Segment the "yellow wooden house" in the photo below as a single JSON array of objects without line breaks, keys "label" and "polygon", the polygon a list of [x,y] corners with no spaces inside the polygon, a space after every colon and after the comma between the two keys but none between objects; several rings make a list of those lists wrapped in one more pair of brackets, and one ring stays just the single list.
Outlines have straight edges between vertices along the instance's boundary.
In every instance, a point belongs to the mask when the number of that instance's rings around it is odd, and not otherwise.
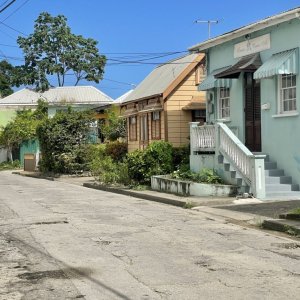
[{"label": "yellow wooden house", "polygon": [[121,104],[121,112],[122,116],[127,118],[127,129],[128,151],[131,152],[137,149],[144,149],[151,142],[157,140],[162,140],[170,142],[176,147],[189,144],[189,122],[196,121],[204,123],[206,120],[206,111],[205,92],[198,90],[197,86],[201,83],[204,78],[205,71],[205,58],[204,54],[190,54],[157,66]]}]

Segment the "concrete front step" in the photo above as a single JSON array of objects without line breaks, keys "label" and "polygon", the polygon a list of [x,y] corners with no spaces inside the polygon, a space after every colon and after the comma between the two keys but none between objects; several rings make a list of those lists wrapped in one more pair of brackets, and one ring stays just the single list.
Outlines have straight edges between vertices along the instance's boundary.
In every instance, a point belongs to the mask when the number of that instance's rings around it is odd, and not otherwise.
[{"label": "concrete front step", "polygon": [[284,200],[300,200],[300,192],[298,191],[273,191],[271,192],[266,192],[265,200],[266,199],[270,199],[270,200],[274,199],[275,200],[279,199]]},{"label": "concrete front step", "polygon": [[266,192],[286,191],[299,191],[299,186],[296,184],[266,184]]},{"label": "concrete front step", "polygon": [[284,170],[280,169],[273,169],[269,170],[265,170],[265,175],[268,176],[275,177],[284,176]]},{"label": "concrete front step", "polygon": [[273,162],[269,161],[270,162],[265,161],[264,166],[265,164],[265,170],[277,169],[277,162],[275,162],[271,161]]},{"label": "concrete front step", "polygon": [[300,221],[291,220],[275,219],[266,219],[268,220],[264,220],[262,224],[263,228],[270,229],[272,230],[285,232],[292,235],[300,235]]},{"label": "concrete front step", "polygon": [[291,184],[292,182],[292,177],[288,176],[282,176],[278,177],[272,176],[266,176],[265,179],[265,183],[268,184]]}]

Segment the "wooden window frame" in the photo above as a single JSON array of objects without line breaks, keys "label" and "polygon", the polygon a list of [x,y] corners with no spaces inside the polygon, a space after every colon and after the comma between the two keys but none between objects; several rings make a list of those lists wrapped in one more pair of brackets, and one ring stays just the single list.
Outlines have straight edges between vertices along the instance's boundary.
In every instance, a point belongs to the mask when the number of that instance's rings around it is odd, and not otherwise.
[{"label": "wooden window frame", "polygon": [[[148,144],[149,142],[149,129],[148,114],[146,113],[141,115],[140,115],[139,119],[140,129],[140,143],[143,144]],[[146,119],[146,124],[144,122],[143,124],[145,117]],[[145,131],[144,125],[146,125],[146,130]]]},{"label": "wooden window frame", "polygon": [[156,111],[151,113],[151,139],[154,140],[160,140],[161,138],[161,115],[160,111]]},{"label": "wooden window frame", "polygon": [[219,119],[229,120],[230,118],[230,88],[221,87],[218,89],[218,93],[219,115]]},{"label": "wooden window frame", "polygon": [[[137,141],[137,116],[131,116],[128,118],[129,134],[129,141]],[[135,120],[135,121],[133,124],[132,121]]]},{"label": "wooden window frame", "polygon": [[[278,76],[278,113],[282,115],[296,113],[297,111],[296,97],[297,87],[297,76],[294,74],[283,74]],[[284,106],[284,102],[291,103],[293,103],[291,105],[295,108],[293,109],[285,109]],[[284,86],[283,81],[285,79],[287,84],[287,78],[290,78],[291,85],[289,86]],[[289,95],[291,90],[295,96],[285,98],[286,91]]]},{"label": "wooden window frame", "polygon": [[202,81],[204,76],[204,66],[202,65],[198,65],[195,69],[195,85],[199,85]]}]

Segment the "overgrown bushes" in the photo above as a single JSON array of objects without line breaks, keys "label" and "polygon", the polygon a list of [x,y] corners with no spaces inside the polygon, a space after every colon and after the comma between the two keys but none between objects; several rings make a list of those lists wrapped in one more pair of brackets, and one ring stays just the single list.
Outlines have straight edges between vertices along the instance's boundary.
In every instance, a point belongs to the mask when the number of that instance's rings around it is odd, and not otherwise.
[{"label": "overgrown bushes", "polygon": [[40,167],[42,171],[58,173],[66,173],[71,174],[81,172],[87,169],[88,162],[86,161],[84,153],[86,148],[86,144],[89,136],[89,130],[92,119],[92,113],[73,111],[69,108],[67,112],[57,112],[53,118],[47,119],[37,127],[37,135],[40,143],[42,155],[42,159],[40,163]]},{"label": "overgrown bushes", "polygon": [[151,176],[156,175],[161,175],[170,173],[174,169],[172,156],[173,154],[173,149],[171,144],[167,142],[161,141],[155,141],[148,146],[144,151],[137,150],[127,155],[127,160],[129,177],[134,181],[139,182],[143,184],[150,184]]}]

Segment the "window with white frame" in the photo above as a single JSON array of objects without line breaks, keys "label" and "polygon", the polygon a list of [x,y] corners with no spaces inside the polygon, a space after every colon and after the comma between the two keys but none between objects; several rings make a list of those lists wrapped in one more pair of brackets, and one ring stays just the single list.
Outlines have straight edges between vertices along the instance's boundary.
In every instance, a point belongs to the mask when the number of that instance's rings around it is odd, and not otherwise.
[{"label": "window with white frame", "polygon": [[279,76],[279,113],[284,114],[284,113],[295,112],[296,110],[296,75],[292,74],[285,74]]},{"label": "window with white frame", "polygon": [[228,88],[223,87],[219,88],[219,118],[222,119],[229,119],[230,117],[230,89]]}]

